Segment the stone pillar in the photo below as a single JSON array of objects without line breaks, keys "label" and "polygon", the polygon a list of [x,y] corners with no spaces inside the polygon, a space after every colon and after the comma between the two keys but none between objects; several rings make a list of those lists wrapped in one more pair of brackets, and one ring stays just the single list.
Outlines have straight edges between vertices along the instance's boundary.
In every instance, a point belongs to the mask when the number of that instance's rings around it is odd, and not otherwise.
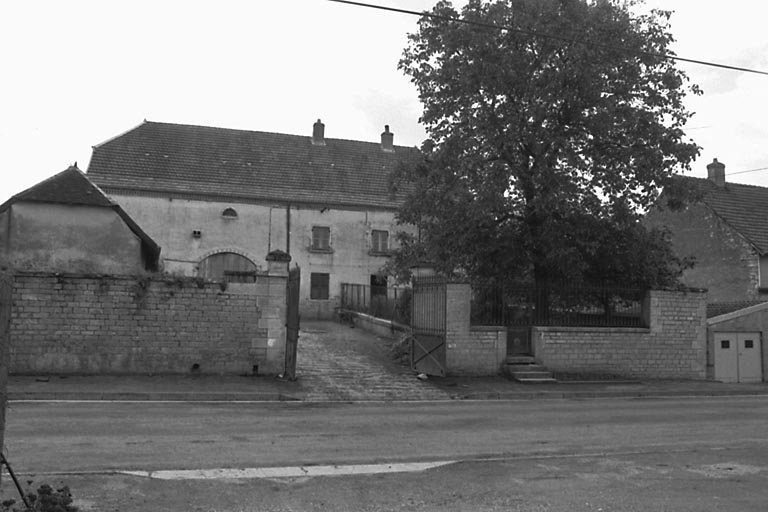
[{"label": "stone pillar", "polygon": [[436,271],[433,265],[429,263],[425,262],[420,262],[410,267],[410,270],[414,278],[425,277],[431,277],[436,275]]},{"label": "stone pillar", "polygon": [[288,253],[280,250],[276,250],[271,252],[267,255],[266,260],[268,263],[268,274],[271,276],[281,276],[286,277],[288,276],[289,264],[292,258]]}]

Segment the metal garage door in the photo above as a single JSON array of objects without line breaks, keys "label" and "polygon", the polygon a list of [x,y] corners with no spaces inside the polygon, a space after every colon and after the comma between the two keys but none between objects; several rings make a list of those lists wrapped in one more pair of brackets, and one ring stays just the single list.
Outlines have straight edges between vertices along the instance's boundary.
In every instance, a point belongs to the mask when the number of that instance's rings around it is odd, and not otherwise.
[{"label": "metal garage door", "polygon": [[715,379],[724,382],[762,382],[762,347],[760,333],[714,333],[714,349]]}]

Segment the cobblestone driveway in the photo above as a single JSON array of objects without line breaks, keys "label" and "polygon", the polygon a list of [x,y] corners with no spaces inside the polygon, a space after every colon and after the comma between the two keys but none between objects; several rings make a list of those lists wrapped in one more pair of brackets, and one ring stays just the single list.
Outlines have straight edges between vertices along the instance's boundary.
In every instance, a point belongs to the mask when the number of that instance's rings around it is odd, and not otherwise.
[{"label": "cobblestone driveway", "polygon": [[413,371],[394,362],[389,353],[389,341],[361,330],[334,322],[316,322],[302,321],[297,360],[297,374],[299,381],[307,392],[306,400],[372,400],[376,401],[395,400],[449,400],[450,396],[427,381],[417,380]]}]

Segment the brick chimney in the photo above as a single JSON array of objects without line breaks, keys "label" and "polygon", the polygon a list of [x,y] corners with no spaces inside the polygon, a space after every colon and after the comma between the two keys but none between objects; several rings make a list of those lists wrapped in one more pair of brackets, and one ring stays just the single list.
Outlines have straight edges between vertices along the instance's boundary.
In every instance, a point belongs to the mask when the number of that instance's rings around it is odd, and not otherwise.
[{"label": "brick chimney", "polygon": [[385,125],[385,131],[381,135],[381,146],[383,151],[388,152],[394,152],[393,139],[394,134],[388,130],[390,130],[389,125]]},{"label": "brick chimney", "polygon": [[707,165],[708,179],[715,183],[716,185],[721,187],[725,185],[725,165],[721,163],[715,158],[712,163]]},{"label": "brick chimney", "polygon": [[313,129],[312,142],[313,145],[325,145],[324,133],[324,129],[325,125],[324,125],[319,118],[313,125]]}]

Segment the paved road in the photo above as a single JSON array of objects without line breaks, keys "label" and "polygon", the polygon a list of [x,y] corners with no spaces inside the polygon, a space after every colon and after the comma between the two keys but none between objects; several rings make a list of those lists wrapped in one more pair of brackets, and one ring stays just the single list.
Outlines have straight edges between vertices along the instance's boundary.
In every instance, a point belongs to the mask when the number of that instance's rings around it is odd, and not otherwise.
[{"label": "paved road", "polygon": [[700,399],[630,400],[574,400],[373,404],[284,404],[138,403],[13,403],[9,409],[6,436],[7,455],[19,471],[34,472],[179,469],[231,467],[252,467],[335,463],[339,464],[507,457],[689,450],[699,448],[768,446],[768,397],[728,398]]},{"label": "paved road", "polygon": [[[764,511],[768,498],[768,401],[765,397],[640,400],[571,400],[373,404],[44,403],[13,403],[8,415],[7,453],[15,469],[36,482],[70,486],[83,512],[196,511],[418,511],[422,512],[497,511],[574,512],[671,510],[682,512]],[[455,460],[465,461],[415,473],[356,476],[165,481],[104,471],[280,466],[306,464]],[[5,479],[0,498],[13,497],[14,492]]]}]

